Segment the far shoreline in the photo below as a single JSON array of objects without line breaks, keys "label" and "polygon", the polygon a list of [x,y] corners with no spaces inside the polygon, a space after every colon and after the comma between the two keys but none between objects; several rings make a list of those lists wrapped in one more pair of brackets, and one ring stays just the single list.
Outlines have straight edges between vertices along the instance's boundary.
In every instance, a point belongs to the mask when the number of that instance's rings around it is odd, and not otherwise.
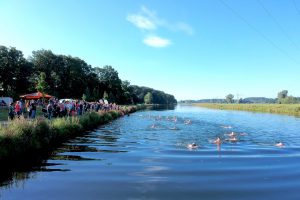
[{"label": "far shoreline", "polygon": [[277,114],[293,116],[300,116],[300,104],[231,104],[211,103],[192,103],[188,105],[213,109],[224,110],[233,110],[240,111],[257,112],[266,113]]}]

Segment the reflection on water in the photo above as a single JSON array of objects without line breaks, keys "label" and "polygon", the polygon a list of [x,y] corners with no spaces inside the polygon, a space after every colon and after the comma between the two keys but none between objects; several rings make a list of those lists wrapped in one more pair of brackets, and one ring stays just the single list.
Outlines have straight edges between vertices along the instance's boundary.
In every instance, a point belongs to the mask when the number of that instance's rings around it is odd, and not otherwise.
[{"label": "reflection on water", "polygon": [[[174,110],[163,110],[159,108],[126,116],[85,135],[70,141],[57,150],[51,158],[34,169],[14,174],[11,181],[2,182],[2,186],[0,194],[3,199],[242,199],[299,199],[300,178],[300,119],[287,116],[230,111],[221,111],[190,107],[179,107]],[[275,146],[278,142],[282,142],[284,147]],[[220,137],[220,143],[214,142]],[[191,149],[193,143],[197,146]]]},{"label": "reflection on water", "polygon": [[77,161],[84,161],[93,160],[97,160],[95,159],[89,158],[85,158],[81,156],[75,155],[63,155],[59,154],[51,157],[53,158],[51,159],[56,160],[62,160]]}]

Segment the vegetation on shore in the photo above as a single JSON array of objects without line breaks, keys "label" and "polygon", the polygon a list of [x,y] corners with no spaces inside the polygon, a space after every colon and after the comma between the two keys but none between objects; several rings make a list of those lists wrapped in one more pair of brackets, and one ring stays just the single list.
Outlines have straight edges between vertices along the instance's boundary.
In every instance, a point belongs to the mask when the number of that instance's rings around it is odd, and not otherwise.
[{"label": "vegetation on shore", "polygon": [[15,120],[6,126],[0,126],[0,158],[1,164],[13,165],[15,163],[24,162],[26,158],[31,158],[35,156],[40,156],[40,154],[50,152],[63,142],[74,137],[84,133],[86,131],[91,130],[97,127],[121,116],[134,112],[139,109],[142,109],[142,106],[124,106],[122,111],[113,110],[106,112],[91,112],[79,117],[69,117],[50,120],[43,118],[39,118],[35,120],[27,120],[25,119]]},{"label": "vegetation on shore", "polygon": [[[24,57],[22,52],[13,47],[0,46],[0,96],[11,97],[15,100],[18,100],[20,95],[28,93],[32,93],[37,90],[43,93],[47,93],[58,98],[64,98],[83,99],[87,101],[96,101],[101,98],[106,99],[110,102],[116,103],[120,105],[133,104],[140,104],[144,103],[144,96],[149,93],[153,96],[151,103],[156,104],[173,104],[177,102],[174,96],[161,91],[146,87],[131,85],[129,81],[124,81],[120,79],[117,71],[111,66],[97,67],[99,66],[92,66],[85,61],[79,58],[65,55],[58,55],[49,50],[41,50],[33,51],[32,55],[27,59]],[[39,83],[39,79],[43,81]]]},{"label": "vegetation on shore", "polygon": [[205,103],[194,103],[196,104],[191,104],[193,105],[208,108],[226,110],[239,110],[243,111],[260,112],[272,113],[281,114],[291,115],[300,116],[300,104],[225,104]]},{"label": "vegetation on shore", "polygon": [[4,108],[0,107],[0,122],[3,121],[7,121],[8,119],[8,108],[6,107],[2,107]]}]

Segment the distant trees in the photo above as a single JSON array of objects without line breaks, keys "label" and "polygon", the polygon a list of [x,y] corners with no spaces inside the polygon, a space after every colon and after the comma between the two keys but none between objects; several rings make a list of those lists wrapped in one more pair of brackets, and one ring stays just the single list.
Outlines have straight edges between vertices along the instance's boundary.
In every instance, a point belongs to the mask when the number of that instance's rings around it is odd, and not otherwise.
[{"label": "distant trees", "polygon": [[233,98],[234,100],[234,95],[233,94],[229,94],[224,98],[226,98],[226,102],[229,103],[233,103],[234,102]]},{"label": "distant trees", "polygon": [[280,91],[278,94],[278,103],[281,104],[295,104],[300,102],[299,98],[294,97],[292,96],[288,96],[288,90],[282,90],[284,91]]},{"label": "distant trees", "polygon": [[288,90],[282,90],[284,91],[280,91],[277,96],[278,96],[278,99],[285,99],[286,98],[288,94]]},{"label": "distant trees", "polygon": [[174,96],[169,94],[167,94],[161,91],[152,89],[152,88],[136,86],[134,85],[129,86],[129,87],[132,92],[132,99],[134,103],[144,103],[144,99],[145,95],[149,92],[151,93],[153,98],[152,103],[155,104],[173,104],[177,103],[177,102]]},{"label": "distant trees", "polygon": [[153,97],[152,93],[148,92],[144,97],[144,103],[147,104],[152,104],[153,102]]},{"label": "distant trees", "polygon": [[296,98],[292,96],[289,96],[285,98],[282,102],[282,103],[287,104],[294,104],[299,103],[299,100]]},{"label": "distant trees", "polygon": [[173,95],[170,95],[163,92],[146,87],[141,87],[132,85],[127,81],[123,81],[119,78],[118,73],[112,66],[97,67],[93,67],[80,58],[63,55],[57,55],[49,50],[43,50],[33,51],[32,56],[27,59],[24,58],[22,52],[12,47],[8,48],[4,46],[0,46],[0,82],[1,90],[4,96],[9,96],[15,99],[19,98],[19,95],[29,92],[33,92],[37,90],[43,93],[46,92],[59,98],[74,98],[79,99],[83,98],[89,101],[94,101],[102,98],[106,99],[110,102],[114,102],[121,104],[144,103],[144,97],[149,91],[152,95],[152,102],[155,104],[173,104],[177,102]]}]

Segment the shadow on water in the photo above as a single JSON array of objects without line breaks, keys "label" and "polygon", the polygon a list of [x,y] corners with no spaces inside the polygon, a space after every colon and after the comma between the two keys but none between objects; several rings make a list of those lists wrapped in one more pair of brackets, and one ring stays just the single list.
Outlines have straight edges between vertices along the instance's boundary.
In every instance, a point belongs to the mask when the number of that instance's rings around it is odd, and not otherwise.
[{"label": "shadow on water", "polygon": [[167,105],[148,105],[146,108],[146,110],[151,111],[158,111],[171,110],[175,110],[176,106],[175,104],[171,104]]},{"label": "shadow on water", "polygon": [[34,159],[28,159],[24,160],[16,166],[15,164],[5,166],[1,162],[0,177],[0,187],[4,187],[8,188],[17,186],[18,187],[24,184],[27,179],[34,179],[37,172],[67,172],[72,170],[67,168],[59,161],[100,161],[103,159],[88,158],[77,155],[63,155],[63,153],[70,152],[106,152],[119,153],[116,151],[102,150],[98,150],[94,148],[86,146],[70,145],[71,146],[66,145],[56,151],[51,155],[44,155],[43,157],[39,157]]},{"label": "shadow on water", "polygon": [[58,167],[62,164],[58,163],[48,163],[47,160],[50,157],[42,157],[44,158],[33,159],[29,159],[23,162],[17,166],[9,166],[1,167],[0,176],[0,187],[4,187],[8,188],[17,186],[18,187],[24,185],[25,181],[28,179],[34,179],[36,175],[37,172],[62,172],[71,171],[68,169],[62,169]]}]

